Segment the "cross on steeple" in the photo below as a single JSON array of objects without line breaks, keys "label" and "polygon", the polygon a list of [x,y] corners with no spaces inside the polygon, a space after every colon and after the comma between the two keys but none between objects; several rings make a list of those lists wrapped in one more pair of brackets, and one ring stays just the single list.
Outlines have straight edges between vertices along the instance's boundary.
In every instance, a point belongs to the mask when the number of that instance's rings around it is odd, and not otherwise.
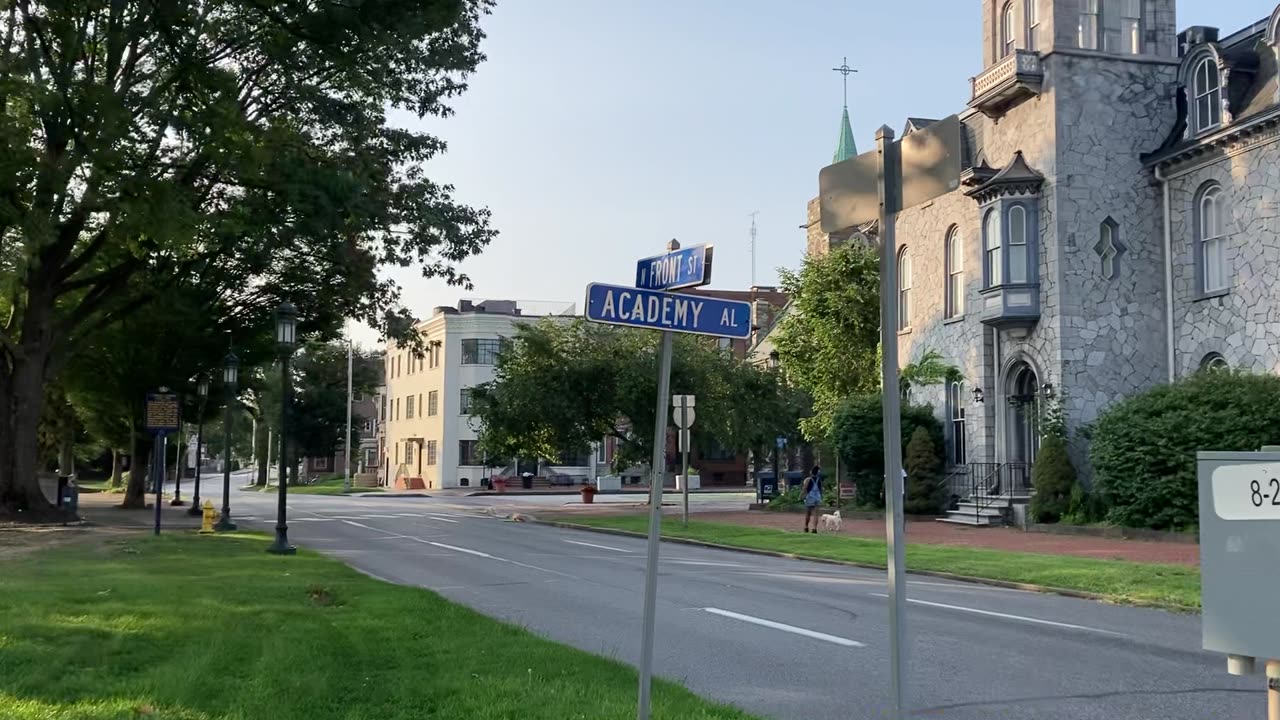
[{"label": "cross on steeple", "polygon": [[832,68],[832,70],[841,74],[844,88],[844,105],[846,108],[848,104],[847,95],[847,79],[850,74],[859,72],[858,70],[851,68],[847,62],[847,56],[842,59],[842,64],[840,67]]}]

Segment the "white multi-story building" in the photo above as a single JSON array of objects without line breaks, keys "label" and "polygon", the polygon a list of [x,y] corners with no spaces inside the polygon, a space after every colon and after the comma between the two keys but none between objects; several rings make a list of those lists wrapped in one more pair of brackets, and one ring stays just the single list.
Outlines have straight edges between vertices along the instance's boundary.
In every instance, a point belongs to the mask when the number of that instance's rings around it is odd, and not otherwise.
[{"label": "white multi-story building", "polygon": [[[478,450],[478,419],[471,414],[471,389],[493,379],[497,355],[505,340],[516,335],[519,326],[549,317],[572,320],[576,308],[567,302],[552,308],[506,300],[476,302],[463,300],[456,307],[437,307],[430,319],[420,322],[417,327],[426,344],[426,353],[420,356],[394,343],[387,344],[385,361],[386,383],[383,401],[384,416],[382,484],[398,487],[432,489],[481,486],[481,478],[487,477],[486,460]],[[505,468],[511,475],[525,468]],[[538,474],[536,462],[530,471]]]}]

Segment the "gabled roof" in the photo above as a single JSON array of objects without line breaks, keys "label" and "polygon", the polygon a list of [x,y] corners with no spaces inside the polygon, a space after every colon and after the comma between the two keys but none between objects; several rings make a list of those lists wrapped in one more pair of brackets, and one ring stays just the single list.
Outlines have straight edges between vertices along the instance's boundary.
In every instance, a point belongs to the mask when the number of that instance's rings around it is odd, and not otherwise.
[{"label": "gabled roof", "polygon": [[908,117],[902,134],[905,136],[915,131],[924,129],[938,121],[935,119]]},{"label": "gabled roof", "polygon": [[[973,189],[966,191],[966,194],[980,202],[985,202],[1002,195],[1034,194],[1039,191],[1045,179],[1044,175],[1034,170],[1027,164],[1021,151],[1017,151],[1009,164],[984,182],[980,181]],[[975,168],[974,178],[978,178],[979,174]],[[985,168],[988,172],[991,168]]]}]

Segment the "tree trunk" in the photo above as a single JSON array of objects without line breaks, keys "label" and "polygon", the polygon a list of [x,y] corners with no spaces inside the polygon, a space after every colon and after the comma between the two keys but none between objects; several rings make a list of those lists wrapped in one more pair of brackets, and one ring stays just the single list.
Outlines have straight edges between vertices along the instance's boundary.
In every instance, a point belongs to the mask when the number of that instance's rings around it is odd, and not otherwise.
[{"label": "tree trunk", "polygon": [[146,507],[146,495],[150,489],[149,480],[150,463],[154,448],[154,441],[148,437],[135,437],[130,474],[130,478],[121,507],[139,509]]},{"label": "tree trunk", "polygon": [[38,343],[23,343],[21,354],[8,353],[0,370],[0,516],[11,520],[42,521],[67,519],[68,515],[55,507],[44,494],[39,484],[37,459],[38,449],[37,430],[43,409],[44,370],[48,354]]},{"label": "tree trunk", "polygon": [[109,485],[110,490],[115,491],[119,491],[122,480],[122,454],[120,450],[112,448],[112,467]]}]

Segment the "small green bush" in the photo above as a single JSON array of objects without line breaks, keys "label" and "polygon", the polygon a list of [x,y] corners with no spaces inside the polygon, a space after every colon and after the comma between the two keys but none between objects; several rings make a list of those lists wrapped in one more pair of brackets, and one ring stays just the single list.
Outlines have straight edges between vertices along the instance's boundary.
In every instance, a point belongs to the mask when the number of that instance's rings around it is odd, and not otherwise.
[{"label": "small green bush", "polygon": [[1033,492],[1029,509],[1030,515],[1035,522],[1046,523],[1058,522],[1072,510],[1073,491],[1084,492],[1078,485],[1076,471],[1068,455],[1065,441],[1060,435],[1050,435],[1042,439],[1041,447],[1032,468],[1032,480]]},{"label": "small green bush", "polygon": [[938,514],[943,510],[947,500],[947,489],[942,483],[942,462],[928,430],[922,426],[917,426],[907,446],[905,466],[907,474],[904,509],[905,513],[923,515]]},{"label": "small green bush", "polygon": [[[833,421],[833,442],[845,466],[851,469],[849,476],[856,485],[856,504],[860,507],[883,508],[885,504],[884,491],[883,432],[881,396],[877,394],[849,398],[837,409]],[[901,408],[902,446],[906,447],[917,428],[924,428],[929,435],[940,466],[943,460],[943,428],[930,406],[905,404]]]},{"label": "small green bush", "polygon": [[1198,524],[1198,497],[1195,456],[1197,451],[1253,451],[1280,440],[1280,376],[1220,371],[1198,374],[1126,399],[1103,413],[1093,429],[1090,457],[1095,473],[1095,488],[1109,507],[1108,520],[1119,525],[1160,529],[1184,529]]},{"label": "small green bush", "polygon": [[781,511],[804,506],[800,487],[794,487],[770,499],[766,507],[769,510]]}]

